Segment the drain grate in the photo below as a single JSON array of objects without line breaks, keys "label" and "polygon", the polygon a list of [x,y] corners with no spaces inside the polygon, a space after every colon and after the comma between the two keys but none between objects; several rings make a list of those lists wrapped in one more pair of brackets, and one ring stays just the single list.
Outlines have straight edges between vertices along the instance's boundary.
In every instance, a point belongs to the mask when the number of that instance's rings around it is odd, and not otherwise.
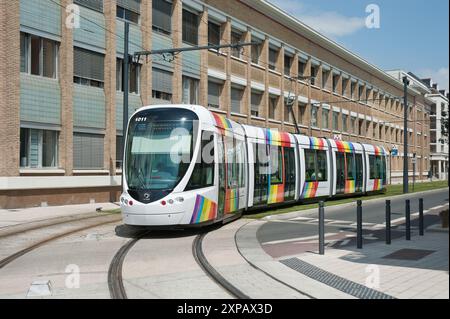
[{"label": "drain grate", "polygon": [[333,274],[301,260],[297,258],[291,258],[289,259],[279,261],[294,270],[310,278],[325,284],[331,287],[360,299],[397,299],[394,297],[349,280]]},{"label": "drain grate", "polygon": [[435,252],[435,251],[430,250],[412,249],[403,249],[396,251],[389,255],[382,257],[385,259],[393,259],[404,260],[417,261]]}]

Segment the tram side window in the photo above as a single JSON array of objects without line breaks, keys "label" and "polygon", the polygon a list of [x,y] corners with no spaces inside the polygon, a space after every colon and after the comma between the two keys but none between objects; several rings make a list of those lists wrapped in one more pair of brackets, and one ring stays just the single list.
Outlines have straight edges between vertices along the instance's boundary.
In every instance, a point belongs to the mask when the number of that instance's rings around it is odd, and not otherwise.
[{"label": "tram side window", "polygon": [[207,131],[203,131],[202,135],[201,146],[201,151],[197,159],[195,167],[190,180],[187,186],[186,190],[191,190],[203,188],[213,186],[214,182],[214,133]]},{"label": "tram side window", "polygon": [[317,151],[317,177],[318,175],[317,181],[321,182],[326,181],[327,181],[327,155],[326,151]]},{"label": "tram side window", "polygon": [[370,179],[386,179],[386,166],[385,162],[381,156],[369,155],[370,175]]},{"label": "tram side window", "polygon": [[305,171],[306,177],[305,175],[306,182],[313,182],[317,181],[320,182],[327,181],[327,155],[326,151],[310,150],[305,150]]},{"label": "tram side window", "polygon": [[382,173],[381,177],[386,183],[387,179],[387,166],[386,159],[383,155],[383,157],[380,157],[382,162]]},{"label": "tram side window", "polygon": [[315,162],[315,153],[317,153],[313,150],[305,150],[305,176],[306,182],[316,181]]},{"label": "tram side window", "polygon": [[348,153],[347,155],[346,153],[346,157],[347,163],[346,161],[347,169],[347,180],[354,180],[356,176],[355,171],[355,159],[353,155],[353,154]]},{"label": "tram side window", "polygon": [[283,182],[282,167],[282,154],[281,147],[277,146],[270,146],[270,152],[271,174],[271,179],[270,181],[272,185],[277,184],[282,184]]}]

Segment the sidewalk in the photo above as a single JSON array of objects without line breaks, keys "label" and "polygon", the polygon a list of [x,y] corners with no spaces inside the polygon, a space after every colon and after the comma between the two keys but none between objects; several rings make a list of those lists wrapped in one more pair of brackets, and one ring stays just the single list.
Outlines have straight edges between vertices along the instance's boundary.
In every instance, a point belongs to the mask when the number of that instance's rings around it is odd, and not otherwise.
[{"label": "sidewalk", "polygon": [[102,208],[103,211],[108,210],[113,210],[119,208],[118,204],[112,203],[97,203],[93,204],[72,205],[62,206],[40,207],[18,209],[0,209],[0,228],[10,226],[27,223],[39,221],[46,219],[71,216],[71,215],[75,215],[91,213],[95,213],[97,208]]},{"label": "sidewalk", "polygon": [[[257,240],[257,231],[268,221],[251,221],[244,226],[236,233],[236,243],[239,250],[246,260],[263,271],[290,286],[295,287],[315,298],[342,298],[383,299],[398,298],[403,299],[420,298],[449,299],[449,232],[436,225],[431,225],[425,231],[425,236],[419,237],[417,228],[413,228],[411,241],[405,241],[403,226],[393,229],[392,244],[387,246],[383,240],[365,239],[363,249],[356,249],[354,233],[341,232],[342,236],[335,237],[330,233],[326,235],[327,244],[325,255],[317,254],[318,244],[316,238],[301,238],[273,243],[273,250],[262,244]],[[302,253],[290,254],[286,247],[296,246],[296,252],[301,244],[306,246]],[[430,215],[437,214],[437,212],[430,212]]]}]

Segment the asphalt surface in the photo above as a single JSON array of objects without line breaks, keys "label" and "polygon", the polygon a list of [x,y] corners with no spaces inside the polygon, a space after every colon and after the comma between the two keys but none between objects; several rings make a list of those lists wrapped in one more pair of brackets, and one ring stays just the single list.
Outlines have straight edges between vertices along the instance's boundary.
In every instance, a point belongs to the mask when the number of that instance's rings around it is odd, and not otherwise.
[{"label": "asphalt surface", "polygon": [[[318,235],[318,228],[316,223],[311,224],[293,221],[272,221],[261,226],[257,233],[257,237],[260,243],[264,243],[295,238],[314,236]],[[449,188],[433,192],[411,194],[410,199],[411,214],[415,213],[419,211],[419,198],[424,198],[424,210],[449,203]],[[385,222],[385,201],[363,203],[363,223],[381,224]],[[332,206],[325,209],[325,219],[330,220],[356,222],[356,206],[344,208],[337,206]],[[391,200],[391,219],[394,220],[405,216],[405,198],[397,198]],[[341,230],[335,227],[325,226],[325,232],[335,232]],[[426,216],[425,221],[425,225],[437,222],[434,218]],[[318,218],[318,213],[305,213],[304,217]],[[412,226],[415,226],[417,220],[412,220]]]}]

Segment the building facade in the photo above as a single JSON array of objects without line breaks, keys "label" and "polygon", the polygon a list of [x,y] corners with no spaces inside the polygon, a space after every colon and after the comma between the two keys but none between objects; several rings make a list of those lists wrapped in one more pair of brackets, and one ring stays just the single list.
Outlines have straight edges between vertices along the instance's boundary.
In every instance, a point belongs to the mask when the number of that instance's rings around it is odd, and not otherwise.
[{"label": "building facade", "polygon": [[124,21],[130,22],[130,52],[213,44],[233,44],[242,41],[259,43],[239,50],[234,49],[191,51],[172,56],[153,56],[133,62],[130,69],[129,96],[129,116],[142,105],[180,103],[201,104],[240,123],[296,132],[286,103],[292,103],[302,134],[377,144],[389,150],[398,149],[400,155],[391,157],[389,178],[401,181],[403,165],[403,134],[408,134],[410,156],[417,155],[417,179],[426,179],[430,167],[429,132],[430,101],[417,88],[410,88],[408,98],[410,127],[406,133],[403,127],[403,86],[401,81],[333,42],[269,3],[261,0],[171,0],[14,0],[0,4],[0,65],[0,208],[97,202],[116,200],[120,190],[122,136],[124,32]]}]

